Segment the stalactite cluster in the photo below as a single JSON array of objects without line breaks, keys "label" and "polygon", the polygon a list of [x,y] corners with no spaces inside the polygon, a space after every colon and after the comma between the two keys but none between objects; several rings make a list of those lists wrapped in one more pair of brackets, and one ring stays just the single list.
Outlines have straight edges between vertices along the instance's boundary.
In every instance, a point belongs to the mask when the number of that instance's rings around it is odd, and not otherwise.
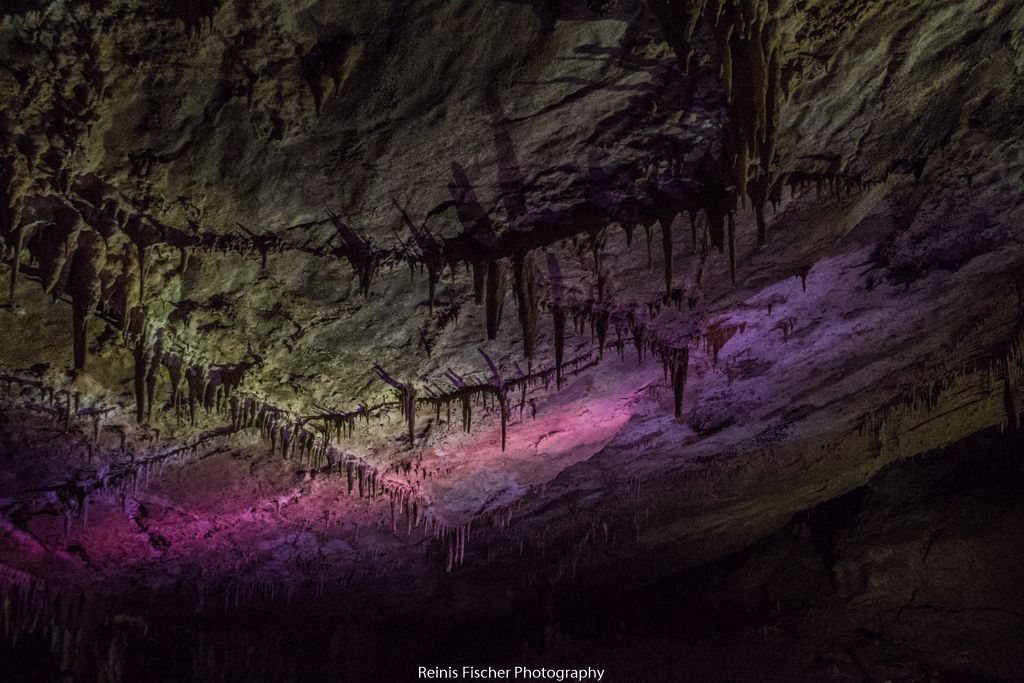
[{"label": "stalactite cluster", "polygon": [[827,195],[838,198],[843,197],[849,197],[862,193],[869,187],[878,185],[883,181],[866,179],[861,174],[851,174],[836,172],[812,172],[796,170],[785,174],[784,181],[790,190],[790,195],[795,198],[805,196],[812,186],[815,190],[815,196],[819,199]]},{"label": "stalactite cluster", "polygon": [[428,304],[429,310],[432,314],[434,305],[436,286],[445,263],[443,244],[437,241],[425,226],[416,224],[401,205],[393,199],[393,203],[402,215],[403,222],[413,236],[412,245],[404,245],[406,256],[412,270],[416,264],[421,264],[426,268],[428,285]]},{"label": "stalactite cluster", "polygon": [[712,357],[713,365],[717,365],[720,351],[731,338],[737,333],[743,333],[745,330],[745,324],[735,325],[728,325],[721,323],[717,323],[708,327],[702,338],[702,342],[705,349]]},{"label": "stalactite cluster", "polygon": [[730,272],[734,283],[736,278],[734,213],[736,200],[750,198],[756,216],[758,245],[764,246],[768,240],[765,205],[779,195],[779,179],[776,164],[776,136],[780,106],[785,94],[776,0],[654,0],[649,5],[657,17],[684,70],[689,73],[693,63],[694,44],[699,26],[704,25],[717,46],[718,75],[723,88],[728,119],[722,129],[720,161],[707,161],[700,175],[705,185],[702,200],[713,244],[721,250],[724,218],[729,217]]},{"label": "stalactite cluster", "polygon": [[342,243],[344,257],[349,261],[358,278],[361,292],[365,298],[369,295],[371,284],[385,256],[383,252],[361,237],[334,213],[328,210],[328,215]]}]

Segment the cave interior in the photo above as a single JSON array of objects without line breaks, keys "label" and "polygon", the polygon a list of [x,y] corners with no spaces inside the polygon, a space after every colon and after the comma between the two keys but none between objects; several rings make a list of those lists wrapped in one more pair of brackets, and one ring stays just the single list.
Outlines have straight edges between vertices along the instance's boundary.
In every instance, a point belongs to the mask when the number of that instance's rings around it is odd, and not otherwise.
[{"label": "cave interior", "polygon": [[3,681],[393,681],[439,679],[666,681],[1024,681],[1024,4],[1012,0],[2,0],[0,11],[0,676]]}]

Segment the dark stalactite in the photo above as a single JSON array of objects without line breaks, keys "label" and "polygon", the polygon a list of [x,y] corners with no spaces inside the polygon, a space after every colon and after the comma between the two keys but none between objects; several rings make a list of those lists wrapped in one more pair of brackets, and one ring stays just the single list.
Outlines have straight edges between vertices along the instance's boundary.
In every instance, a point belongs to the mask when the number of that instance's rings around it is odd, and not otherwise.
[{"label": "dark stalactite", "polygon": [[3,131],[0,135],[0,146],[4,151],[0,156],[0,233],[13,247],[11,262],[11,273],[9,303],[13,305],[20,267],[21,253],[24,247],[24,235],[25,231],[20,219],[20,207],[16,166],[19,156],[7,152],[7,148],[10,144],[7,133]]},{"label": "dark stalactite", "polygon": [[[442,244],[436,240],[425,226],[416,224],[397,200],[392,199],[393,204],[398,208],[404,223],[411,233],[418,252],[415,256],[416,260],[425,266],[428,277],[428,309],[432,316],[434,306],[436,287],[445,263]],[[451,272],[454,279],[454,264]]]},{"label": "dark stalactite", "polygon": [[631,247],[633,238],[634,230],[636,226],[632,222],[625,221],[621,224],[625,234],[626,240],[626,244],[627,248]]},{"label": "dark stalactite", "polygon": [[138,306],[144,306],[146,299],[145,285],[147,264],[146,255],[146,247],[140,243],[137,247],[138,273],[139,279],[139,293]]},{"label": "dark stalactite", "polygon": [[21,254],[24,248],[25,235],[26,231],[25,227],[21,225],[17,225],[14,229],[14,235],[12,240],[13,252],[11,263],[11,269],[9,295],[9,301],[12,305],[15,300],[15,296],[20,273],[21,261]]},{"label": "dark stalactite", "polygon": [[659,221],[661,229],[662,241],[662,247],[664,263],[665,293],[666,297],[671,293],[673,280],[673,245],[672,224],[674,220],[674,215],[663,216]]},{"label": "dark stalactite", "polygon": [[765,214],[765,207],[769,198],[768,177],[762,173],[751,181],[749,187],[751,200],[755,214],[757,229],[757,243],[759,247],[763,247],[767,245],[768,241],[768,232]]},{"label": "dark stalactite", "polygon": [[314,100],[315,111],[319,117],[321,112],[328,82],[333,85],[333,92],[338,93],[346,78],[346,63],[350,53],[357,43],[354,37],[342,31],[340,34],[329,39],[318,42],[300,57],[299,62],[300,73]]},{"label": "dark stalactite", "polygon": [[83,224],[77,212],[71,207],[63,206],[54,211],[53,222],[44,225],[36,231],[29,243],[29,251],[37,261],[44,292],[57,298],[63,291],[63,283],[68,274],[67,270],[69,254],[73,252],[75,242]]},{"label": "dark stalactite", "polygon": [[561,389],[562,381],[562,368],[564,357],[566,313],[561,306],[555,306],[552,311],[554,326],[555,364],[556,370],[556,386]]},{"label": "dark stalactite", "polygon": [[155,340],[152,348],[150,361],[146,373],[146,416],[147,420],[151,420],[152,416],[155,394],[157,374],[163,358],[163,329],[157,331]]},{"label": "dark stalactite", "polygon": [[204,390],[205,370],[200,365],[192,365],[187,369],[185,374],[188,387],[188,397],[187,401],[189,412],[190,425],[195,425],[196,411],[197,404],[202,398]]},{"label": "dark stalactite", "polygon": [[492,372],[491,385],[496,392],[500,411],[501,429],[501,450],[504,451],[506,447],[508,415],[508,407],[506,387],[497,366],[486,352],[479,348],[478,352],[482,355]]},{"label": "dark stalactite", "polygon": [[136,407],[136,423],[141,424],[145,423],[146,413],[146,386],[145,381],[151,356],[146,338],[143,333],[136,341],[133,354],[134,360],[134,392]]},{"label": "dark stalactite", "polygon": [[488,340],[496,339],[500,326],[505,293],[505,279],[504,270],[500,262],[492,260],[487,263],[485,302],[486,312],[486,331]]},{"label": "dark stalactite", "polygon": [[513,256],[513,283],[519,318],[522,327],[524,356],[529,362],[533,357],[535,344],[537,297],[535,270],[532,253]]},{"label": "dark stalactite", "polygon": [[705,345],[711,354],[713,366],[717,366],[720,351],[729,340],[739,331],[739,327],[735,326],[724,326],[719,323],[708,328],[704,335],[704,341]]},{"label": "dark stalactite", "polygon": [[757,240],[758,246],[763,247],[767,245],[768,240],[767,225],[765,215],[765,208],[763,203],[755,203],[754,207],[757,225]]},{"label": "dark stalactite", "polygon": [[85,370],[87,351],[87,322],[100,301],[101,272],[106,262],[106,246],[101,236],[90,230],[85,230],[79,236],[69,272],[68,289],[72,300],[73,322],[74,367],[78,370]]},{"label": "dark stalactite", "polygon": [[736,256],[736,235],[735,214],[731,212],[728,215],[728,236],[729,260],[731,283],[735,286],[737,273]]},{"label": "dark stalactite", "polygon": [[644,224],[647,261],[647,269],[653,269],[653,259],[652,238],[651,229],[654,223],[650,223],[645,225]]},{"label": "dark stalactite", "polygon": [[144,305],[146,298],[145,284],[147,273],[147,248],[161,242],[160,230],[150,221],[144,221],[141,215],[134,213],[125,221],[124,228],[125,233],[130,237],[136,248],[136,255],[138,282],[138,306]]},{"label": "dark stalactite", "polygon": [[688,373],[688,367],[689,353],[688,349],[683,349],[678,351],[671,364],[673,392],[674,396],[674,410],[676,418],[680,418],[682,414],[683,397]]},{"label": "dark stalactite", "polygon": [[554,325],[554,335],[556,374],[556,386],[560,389],[562,382],[562,367],[564,356],[566,312],[563,306],[564,295],[561,269],[556,255],[549,252],[547,256],[548,282],[549,295],[552,301],[551,308]]},{"label": "dark stalactite", "polygon": [[603,359],[604,350],[606,345],[610,314],[605,310],[597,311],[595,323],[595,330],[598,341],[599,357]]},{"label": "dark stalactite", "polygon": [[627,314],[627,321],[633,338],[634,346],[637,352],[638,361],[638,365],[641,365],[643,361],[645,345],[645,327],[636,319],[635,315],[632,311]]},{"label": "dark stalactite", "polygon": [[484,293],[487,270],[487,266],[483,263],[479,261],[473,261],[471,264],[473,280],[473,286],[474,304],[481,305],[484,299]]},{"label": "dark stalactite", "polygon": [[384,256],[368,242],[361,237],[334,213],[328,209],[327,215],[342,242],[342,247],[339,251],[350,263],[358,278],[360,291],[364,297],[368,297],[373,279]]},{"label": "dark stalactite", "polygon": [[167,369],[170,380],[170,386],[171,390],[169,402],[175,412],[175,419],[180,418],[180,383],[182,375],[182,360],[178,355],[164,354],[163,365]]},{"label": "dark stalactite", "polygon": [[731,210],[729,206],[730,203],[724,194],[715,193],[715,201],[705,203],[704,210],[707,221],[707,233],[712,245],[720,254],[724,252],[726,239],[726,218]]},{"label": "dark stalactite", "polygon": [[688,212],[691,231],[691,239],[692,243],[691,252],[693,254],[697,254],[697,217],[698,213],[695,209]]}]

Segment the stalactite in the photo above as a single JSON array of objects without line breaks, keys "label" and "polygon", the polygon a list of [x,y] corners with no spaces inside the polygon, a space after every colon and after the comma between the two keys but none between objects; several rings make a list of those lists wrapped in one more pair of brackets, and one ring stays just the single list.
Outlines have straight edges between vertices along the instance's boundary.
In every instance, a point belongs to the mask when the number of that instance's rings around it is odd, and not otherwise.
[{"label": "stalactite", "polygon": [[495,391],[498,401],[500,413],[501,425],[501,450],[504,451],[506,446],[508,413],[507,392],[505,383],[501,376],[497,366],[486,352],[481,349],[477,349],[482,356],[492,372],[491,385]]},{"label": "stalactite", "polygon": [[120,313],[120,324],[122,335],[126,332],[129,321],[129,314],[132,309],[131,301],[131,284],[134,280],[133,270],[135,266],[135,260],[131,257],[132,250],[126,246],[119,256],[118,261],[120,267],[109,297],[112,304]]},{"label": "stalactite", "polygon": [[644,225],[647,262],[647,269],[653,269],[652,233],[651,235],[653,223],[648,223]]},{"label": "stalactite", "polygon": [[201,397],[204,410],[208,415],[214,411],[214,406],[217,395],[217,391],[220,385],[220,378],[207,376],[205,380]]},{"label": "stalactite", "polygon": [[[775,139],[780,105],[784,95],[780,51],[780,31],[775,15],[778,5],[770,0],[653,0],[649,5],[658,19],[684,70],[689,70],[693,57],[692,39],[699,23],[704,20],[715,38],[720,80],[725,91],[728,120],[722,131],[722,162],[728,177],[723,185],[734,187],[741,202],[749,194],[755,210],[758,229],[758,244],[762,246],[767,243],[767,227],[764,215],[764,204],[775,194],[778,183],[775,174]],[[719,211],[705,206],[713,243],[721,249]],[[758,168],[751,182],[751,163],[756,163]]]},{"label": "stalactite", "polygon": [[668,297],[672,291],[673,275],[673,246],[672,225],[675,215],[663,216],[659,221],[661,226],[663,256],[664,262],[665,296]]},{"label": "stalactite", "polygon": [[677,357],[673,358],[672,379],[674,398],[675,417],[679,419],[682,415],[682,410],[683,398],[688,371],[688,364],[689,356],[688,349],[683,348],[679,351]]},{"label": "stalactite", "polygon": [[155,398],[156,381],[158,371],[163,359],[163,328],[156,331],[155,340],[152,348],[150,361],[146,373],[146,388],[147,406],[146,415],[148,421],[152,419],[153,406]]},{"label": "stalactite", "polygon": [[26,227],[15,221],[16,225],[13,227],[14,233],[12,241],[11,239],[13,252],[11,266],[9,293],[9,303],[13,305],[15,301],[16,292],[21,266],[21,254],[24,249]]},{"label": "stalactite", "polygon": [[74,365],[77,370],[85,370],[88,321],[100,300],[100,276],[106,261],[106,249],[104,241],[100,235],[91,230],[83,230],[79,236],[70,269],[68,287],[72,299],[74,338]]},{"label": "stalactite", "polygon": [[44,292],[58,297],[63,290],[63,280],[67,277],[68,256],[74,252],[78,234],[83,226],[80,216],[72,207],[62,206],[54,212],[52,222],[44,225],[36,231],[29,243],[29,251],[36,258]]},{"label": "stalactite", "polygon": [[185,374],[188,387],[188,403],[190,424],[195,425],[196,411],[196,403],[202,399],[203,385],[205,377],[205,370],[200,365],[192,365],[187,369]]},{"label": "stalactite", "polygon": [[718,323],[709,327],[704,335],[704,341],[706,349],[712,354],[713,366],[716,366],[719,358],[719,352],[730,339],[739,331],[739,327],[735,326],[729,326]]},{"label": "stalactite", "polygon": [[698,210],[691,209],[688,213],[691,230],[691,240],[692,244],[691,251],[692,254],[697,254],[697,222]]},{"label": "stalactite", "polygon": [[139,291],[138,306],[144,306],[146,301],[146,291],[145,284],[147,267],[146,252],[146,246],[143,244],[136,244],[139,282]]},{"label": "stalactite", "polygon": [[492,260],[487,263],[485,302],[487,340],[496,339],[501,322],[505,291],[505,280],[504,269],[500,261]]},{"label": "stalactite", "polygon": [[520,323],[522,328],[524,357],[529,361],[533,359],[535,340],[537,298],[535,272],[532,253],[528,252],[523,254],[517,254],[513,257],[514,281],[514,289]]},{"label": "stalactite", "polygon": [[595,330],[598,342],[599,357],[603,359],[604,350],[606,345],[608,328],[610,315],[607,310],[602,310],[597,312],[595,323]]},{"label": "stalactite", "polygon": [[566,312],[563,306],[563,299],[564,295],[561,271],[556,254],[548,252],[547,257],[548,281],[549,295],[552,302],[551,307],[554,326],[554,333],[556,380],[556,386],[560,388],[562,383],[562,367],[564,356]]},{"label": "stalactite", "polygon": [[481,305],[484,299],[484,291],[487,272],[487,266],[483,263],[479,261],[474,261],[471,263],[473,282],[474,304]]},{"label": "stalactite", "polygon": [[751,201],[754,209],[757,228],[757,243],[759,247],[767,246],[768,238],[767,225],[765,215],[765,208],[768,198],[768,176],[761,172],[750,184]]},{"label": "stalactite", "polygon": [[29,167],[31,163],[26,157],[10,148],[10,143],[6,135],[0,135],[3,140],[3,151],[0,155],[0,235],[11,235],[10,241],[13,251],[11,262],[11,271],[9,304],[14,304],[21,263],[21,254],[24,248],[27,226],[23,225],[21,220],[23,200],[32,183],[32,174]]},{"label": "stalactite", "polygon": [[292,444],[292,432],[290,426],[284,426],[280,429],[281,445],[281,451],[282,459],[288,460],[291,452]]},{"label": "stalactite", "polygon": [[367,241],[362,238],[333,212],[328,210],[327,215],[342,242],[343,248],[339,253],[348,260],[358,278],[360,290],[364,298],[369,296],[372,281],[382,260],[382,254]]},{"label": "stalactite", "polygon": [[[441,244],[433,237],[425,226],[416,224],[396,199],[391,200],[400,213],[404,223],[410,231],[419,253],[416,259],[425,266],[428,277],[428,309],[432,316],[435,297],[436,286],[445,262]],[[451,272],[454,279],[454,265]]]},{"label": "stalactite", "polygon": [[134,358],[134,393],[136,405],[136,420],[137,424],[144,424],[146,417],[146,390],[145,381],[151,358],[148,341],[143,333],[136,340],[133,354]]},{"label": "stalactite", "polygon": [[565,330],[566,315],[564,309],[560,306],[555,306],[552,311],[554,323],[555,363],[556,371],[556,385],[559,389],[562,384],[562,366],[564,358]]},{"label": "stalactite", "polygon": [[509,413],[507,396],[504,390],[500,389],[497,394],[500,417],[500,438],[501,450],[504,452],[506,448],[507,438],[507,430]]},{"label": "stalactite", "polygon": [[730,212],[727,219],[728,223],[728,234],[729,260],[731,283],[735,286],[737,273],[736,250],[736,237],[735,214]]},{"label": "stalactite", "polygon": [[633,337],[633,341],[637,352],[638,365],[642,364],[643,360],[645,345],[645,331],[644,327],[635,317],[635,315],[631,310],[627,315],[627,321]]},{"label": "stalactite", "polygon": [[783,341],[787,342],[792,333],[796,320],[794,317],[788,317],[778,322],[774,329],[778,329],[782,331],[783,335]]}]

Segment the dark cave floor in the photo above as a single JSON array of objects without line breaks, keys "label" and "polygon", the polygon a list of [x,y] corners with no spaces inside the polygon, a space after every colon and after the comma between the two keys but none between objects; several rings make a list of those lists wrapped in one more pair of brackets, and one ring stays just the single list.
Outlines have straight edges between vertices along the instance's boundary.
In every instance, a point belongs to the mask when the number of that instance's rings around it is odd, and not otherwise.
[{"label": "dark cave floor", "polygon": [[[515,607],[490,609],[486,617],[466,619],[439,606],[436,614],[362,620],[357,628],[332,629],[330,608],[317,615],[286,610],[249,621],[225,617],[224,634],[261,632],[260,642],[277,642],[276,652],[261,651],[238,636],[239,651],[215,650],[188,642],[188,626],[154,629],[155,634],[123,644],[129,652],[122,680],[387,680],[416,680],[417,666],[531,666],[604,668],[606,681],[955,681],[1024,680],[1024,515],[1023,435],[990,431],[945,450],[892,465],[865,486],[795,517],[787,528],[738,553],[642,588],[588,588],[585,581],[563,583],[507,602]],[[62,681],[48,643],[37,636],[1,650],[5,681]]]}]

